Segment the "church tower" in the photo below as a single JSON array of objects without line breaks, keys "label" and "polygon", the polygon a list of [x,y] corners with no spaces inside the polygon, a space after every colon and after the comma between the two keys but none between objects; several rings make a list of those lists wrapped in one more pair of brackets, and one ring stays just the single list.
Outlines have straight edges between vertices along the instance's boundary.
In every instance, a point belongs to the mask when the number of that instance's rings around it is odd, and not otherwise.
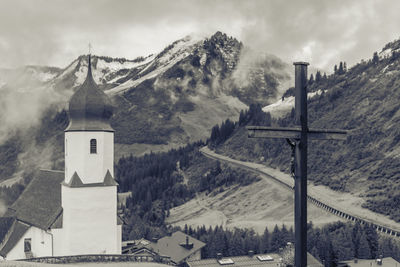
[{"label": "church tower", "polygon": [[54,244],[58,251],[54,254],[63,255],[96,254],[121,254],[121,225],[117,225],[117,184],[114,179],[114,131],[110,125],[110,120],[113,111],[113,107],[109,98],[96,84],[92,76],[90,54],[88,60],[88,73],[84,82],[71,98],[69,104],[69,125],[65,131],[65,179],[61,186],[61,197],[63,213],[62,222],[63,233],[62,244]]}]

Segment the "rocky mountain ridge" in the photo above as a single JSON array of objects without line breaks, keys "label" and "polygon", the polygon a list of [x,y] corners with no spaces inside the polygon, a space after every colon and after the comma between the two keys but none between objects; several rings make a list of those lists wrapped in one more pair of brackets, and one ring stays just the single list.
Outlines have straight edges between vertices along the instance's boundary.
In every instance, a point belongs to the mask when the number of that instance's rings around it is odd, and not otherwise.
[{"label": "rocky mountain ridge", "polygon": [[[285,89],[285,84],[291,80],[290,66],[273,56],[266,56],[260,59],[236,39],[218,32],[208,38],[196,39],[189,36],[174,42],[159,53],[130,60],[122,58],[112,58],[92,55],[93,76],[98,85],[111,97],[116,107],[112,121],[112,125],[116,131],[116,157],[132,153],[139,155],[146,152],[164,150],[208,137],[212,126],[228,118],[234,118],[251,103],[256,102],[267,104],[274,100]],[[55,167],[62,168],[62,129],[67,120],[65,110],[69,98],[85,78],[87,70],[87,56],[83,55],[79,57],[63,69],[35,66],[20,68],[20,70],[0,70],[0,93],[3,97],[2,115],[7,123],[0,126],[0,142],[12,147],[19,143],[34,146],[29,151],[44,151],[44,147],[48,148],[45,164],[39,163],[46,168]],[[19,173],[32,164],[36,166],[28,155],[32,155],[22,146],[12,157],[0,154],[0,161],[14,161],[15,171],[7,171],[7,175],[0,173],[0,179],[8,179],[11,173]]]}]

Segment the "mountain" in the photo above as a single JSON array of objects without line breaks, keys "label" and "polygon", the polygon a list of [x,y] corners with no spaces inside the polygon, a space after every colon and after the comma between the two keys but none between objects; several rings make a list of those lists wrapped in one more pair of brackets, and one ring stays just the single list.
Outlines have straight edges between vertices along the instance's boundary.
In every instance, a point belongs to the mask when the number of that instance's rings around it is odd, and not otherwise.
[{"label": "mountain", "polygon": [[[207,38],[197,39],[189,36],[176,41],[169,45],[160,53],[134,59],[114,58],[92,55],[93,74],[95,81],[112,99],[116,108],[111,124],[116,131],[116,157],[132,153],[139,155],[147,152],[165,150],[208,137],[212,126],[228,118],[234,118],[251,103],[255,102],[265,104],[271,103],[285,90],[292,77],[289,70],[290,66],[274,56],[260,54],[249,49],[236,39],[219,32]],[[65,110],[69,98],[85,78],[87,70],[87,56],[80,56],[64,69],[45,67],[29,66],[14,70],[0,70],[0,92],[2,104],[0,111],[3,123],[0,127],[0,161],[4,166],[0,173],[0,180],[21,175],[25,170],[39,167],[52,168],[63,168],[63,129],[68,122]]]},{"label": "mountain", "polygon": [[[308,178],[316,184],[326,185],[335,190],[350,192],[364,199],[363,206],[375,211],[389,216],[396,221],[400,221],[400,102],[400,39],[385,46],[380,53],[375,53],[372,59],[362,61],[348,70],[339,71],[325,78],[319,77],[318,81],[310,81],[308,87],[309,92],[308,111],[309,127],[318,128],[335,128],[348,130],[347,140],[343,142],[335,141],[310,141],[308,148]],[[264,107],[263,111],[271,111],[272,117],[261,113],[261,106],[252,110],[254,117],[265,118],[261,120],[248,120],[249,113],[241,115],[240,127],[236,128],[228,140],[220,144],[215,144],[217,151],[235,158],[257,161],[290,172],[291,151],[285,140],[271,140],[249,139],[243,126],[247,124],[255,124],[260,123],[276,126],[288,126],[293,125],[293,96],[290,89],[283,101],[279,100],[271,106]]]}]

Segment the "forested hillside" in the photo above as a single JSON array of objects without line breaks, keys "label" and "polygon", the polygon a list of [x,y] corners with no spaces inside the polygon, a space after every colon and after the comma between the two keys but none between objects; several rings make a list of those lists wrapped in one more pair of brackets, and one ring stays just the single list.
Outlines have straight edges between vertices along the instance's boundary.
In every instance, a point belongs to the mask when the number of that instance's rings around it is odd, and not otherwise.
[{"label": "forested hillside", "polygon": [[116,178],[120,185],[119,192],[132,192],[132,197],[128,198],[124,211],[124,215],[128,223],[123,232],[125,239],[137,239],[143,237],[150,239],[155,236],[166,234],[165,218],[169,215],[169,209],[182,204],[194,197],[197,193],[206,192],[206,193],[221,192],[227,187],[236,184],[243,186],[250,184],[259,179],[256,175],[237,168],[232,167],[204,157],[198,150],[205,143],[199,142],[177,149],[173,149],[166,153],[150,154],[140,157],[122,157],[116,166]]}]

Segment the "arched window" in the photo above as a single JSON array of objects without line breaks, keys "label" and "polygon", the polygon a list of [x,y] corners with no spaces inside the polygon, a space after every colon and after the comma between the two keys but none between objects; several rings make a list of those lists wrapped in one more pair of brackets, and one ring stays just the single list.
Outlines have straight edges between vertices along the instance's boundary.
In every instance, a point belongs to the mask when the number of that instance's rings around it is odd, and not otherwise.
[{"label": "arched window", "polygon": [[90,154],[96,154],[97,152],[97,140],[95,139],[91,139],[90,142]]}]

